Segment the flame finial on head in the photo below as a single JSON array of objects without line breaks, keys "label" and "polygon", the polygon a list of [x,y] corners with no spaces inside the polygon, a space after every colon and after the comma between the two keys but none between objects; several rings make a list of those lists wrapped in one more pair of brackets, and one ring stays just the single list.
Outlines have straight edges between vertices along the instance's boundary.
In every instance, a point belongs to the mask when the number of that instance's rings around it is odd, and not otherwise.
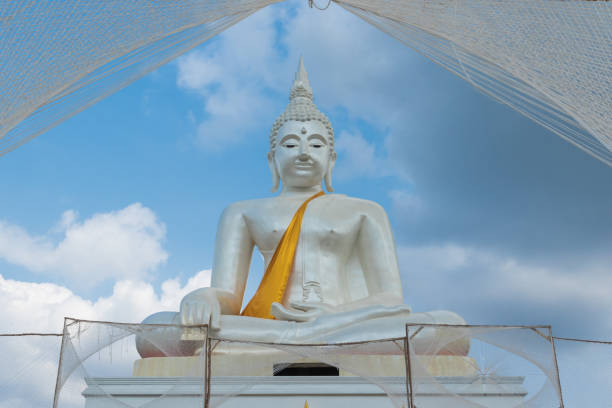
[{"label": "flame finial on head", "polygon": [[313,93],[308,79],[308,75],[304,66],[303,59],[304,58],[300,57],[298,69],[296,73],[292,88],[290,95],[290,100],[299,97],[304,97],[313,100]]},{"label": "flame finial on head", "polygon": [[334,148],[334,132],[330,122],[326,115],[319,111],[314,102],[313,92],[308,79],[308,75],[304,66],[302,57],[300,57],[298,68],[292,87],[290,95],[290,101],[284,112],[275,121],[270,134],[270,151],[274,151],[275,147],[278,130],[288,121],[306,121],[315,120],[320,122],[328,129],[328,138],[332,152]]}]

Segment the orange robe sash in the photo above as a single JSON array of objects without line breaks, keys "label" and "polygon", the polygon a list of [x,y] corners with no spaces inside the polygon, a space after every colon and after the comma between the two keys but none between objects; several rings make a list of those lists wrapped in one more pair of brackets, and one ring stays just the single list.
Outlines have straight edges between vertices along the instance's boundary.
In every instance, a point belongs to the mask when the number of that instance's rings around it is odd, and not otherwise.
[{"label": "orange robe sash", "polygon": [[303,217],[309,202],[325,193],[321,191],[306,200],[298,209],[294,215],[287,229],[283,235],[266,270],[261,282],[255,294],[241,313],[242,316],[248,316],[262,318],[275,319],[270,313],[270,309],[273,302],[281,302],[283,298],[288,281],[292,271],[296,249],[298,244]]}]

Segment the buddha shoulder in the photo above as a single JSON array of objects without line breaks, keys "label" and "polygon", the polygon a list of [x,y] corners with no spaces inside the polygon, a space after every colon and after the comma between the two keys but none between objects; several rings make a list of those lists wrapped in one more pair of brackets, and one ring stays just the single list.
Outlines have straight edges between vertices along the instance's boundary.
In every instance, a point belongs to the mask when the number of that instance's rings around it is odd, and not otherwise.
[{"label": "buddha shoulder", "polygon": [[365,218],[369,218],[373,221],[388,223],[388,219],[385,209],[378,203],[373,201],[360,198],[352,197],[341,194],[330,194],[329,196],[332,208],[336,209],[340,209],[348,215],[349,214],[353,215],[357,214]]},{"label": "buddha shoulder", "polygon": [[324,197],[329,199],[331,204],[335,206],[340,206],[344,207],[348,210],[363,211],[367,213],[385,213],[385,211],[381,205],[373,201],[365,199],[348,196],[344,194],[329,194]]},{"label": "buddha shoulder", "polygon": [[[249,219],[258,218],[262,216],[278,215],[291,216],[304,200],[296,197],[284,197],[277,196],[273,197],[241,201],[230,204],[223,212],[220,222],[239,219]],[[357,215],[377,221],[382,222],[388,222],[386,213],[383,207],[379,204],[369,200],[347,196],[343,194],[327,194],[312,201],[309,205],[309,209],[315,213],[321,210],[325,211],[330,210],[334,213],[349,216],[353,216]]]},{"label": "buddha shoulder", "polygon": [[227,206],[222,213],[220,221],[222,222],[231,220],[251,218],[264,213],[272,212],[279,206],[278,197],[272,197],[270,198],[265,198],[246,200],[235,202]]}]

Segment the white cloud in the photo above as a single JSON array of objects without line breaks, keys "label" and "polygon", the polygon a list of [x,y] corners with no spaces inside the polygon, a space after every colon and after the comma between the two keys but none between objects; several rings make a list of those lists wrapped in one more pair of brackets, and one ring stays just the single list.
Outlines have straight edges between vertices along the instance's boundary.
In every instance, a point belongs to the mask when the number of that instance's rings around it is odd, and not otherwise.
[{"label": "white cloud", "polygon": [[[612,298],[609,291],[612,286],[612,260],[610,254],[591,255],[591,259],[581,259],[582,268],[577,270],[572,265],[548,261],[546,265],[477,248],[450,244],[398,248],[407,302],[417,312],[440,309],[451,310],[461,313],[471,324],[550,324],[556,336],[610,340],[612,336],[612,326],[609,316],[612,309]],[[610,346],[557,341],[557,356],[566,406],[604,406],[609,396],[612,355]],[[534,372],[523,372],[529,382]]]},{"label": "white cloud", "polygon": [[[140,322],[151,313],[164,310],[178,310],[180,301],[185,294],[200,287],[210,286],[211,270],[203,270],[193,276],[183,285],[176,279],[167,280],[161,284],[161,293],[157,293],[151,285],[142,281],[120,281],[115,284],[112,295],[92,301],[76,295],[65,287],[50,283],[35,283],[4,279],[0,274],[0,324],[3,333],[40,332],[61,332],[64,317],[69,316],[81,319],[123,322]],[[48,406],[53,392],[59,354],[59,339],[52,337],[29,337],[0,337],[0,357],[4,362],[12,360],[13,364],[3,364],[0,368],[0,408],[18,407]],[[127,357],[128,369],[134,358],[133,337],[125,340],[130,344],[122,345],[131,351]]]},{"label": "white cloud", "polygon": [[285,107],[274,101],[287,99],[300,54],[304,57],[315,95],[315,100],[323,111],[343,109],[352,117],[358,117],[370,121],[382,134],[398,118],[405,119],[399,112],[403,112],[411,96],[398,91],[396,80],[407,75],[405,64],[397,62],[403,59],[390,57],[405,49],[403,45],[392,41],[383,33],[335,5],[323,13],[311,9],[303,2],[294,2],[287,5],[276,5],[265,8],[223,33],[213,42],[179,59],[177,82],[179,87],[202,96],[204,104],[204,117],[196,126],[197,140],[206,150],[218,150],[244,140],[244,135],[250,131],[268,129]]},{"label": "white cloud", "polygon": [[[168,255],[161,245],[165,235],[165,227],[150,209],[136,203],[118,211],[96,214],[80,223],[76,213],[71,210],[64,212],[58,224],[47,234],[35,237],[19,226],[0,221],[0,258],[10,263],[24,267],[31,271],[46,275],[55,275],[65,278],[78,287],[92,287],[108,279],[141,278],[167,260]],[[58,241],[54,238],[58,233],[62,235],[62,239]]]},{"label": "white cloud", "polygon": [[27,282],[5,279],[0,274],[0,308],[3,312],[0,321],[5,332],[44,331],[59,331],[65,316],[85,319],[130,322],[138,322],[153,312],[163,310],[177,310],[183,296],[200,287],[210,286],[211,270],[202,270],[189,279],[185,285],[181,285],[178,279],[168,279],[161,284],[161,293],[156,293],[152,285],[141,280],[122,280],[115,283],[111,295],[93,301],[80,297],[67,288],[56,284]]},{"label": "white cloud", "polygon": [[426,208],[425,203],[421,197],[413,193],[402,190],[391,190],[389,193],[394,211],[399,214],[404,218],[415,218],[420,215]]},{"label": "white cloud", "polygon": [[[260,126],[271,127],[273,119],[269,119],[263,124],[261,118],[271,118],[277,109],[269,96],[270,90],[275,88],[276,79],[268,67],[278,65],[279,59],[274,49],[275,35],[274,20],[279,17],[277,9],[266,8],[231,28],[217,39],[218,42],[202,50],[197,50],[179,59],[177,83],[179,87],[198,94],[203,98],[204,105],[203,118],[196,126],[196,139],[198,144],[207,150],[221,150],[231,145],[242,141],[246,133]],[[265,136],[261,142],[265,143]]]},{"label": "white cloud", "polygon": [[338,153],[338,166],[335,175],[341,180],[346,179],[368,177],[372,178],[388,176],[392,174],[387,162],[383,156],[376,151],[376,145],[367,141],[360,133],[349,133],[343,130],[338,136],[335,142],[335,148]]},{"label": "white cloud", "polygon": [[[303,54],[316,98],[323,107],[330,109],[341,106],[353,117],[365,119],[383,131],[395,117],[406,108],[412,95],[403,93],[403,86],[398,86],[398,81],[405,81],[411,77],[409,61],[412,56],[405,46],[390,39],[387,35],[336,5],[331,7],[323,13],[308,8],[305,4],[301,3],[295,16],[286,22],[286,35],[283,39],[290,61],[297,61],[298,55]],[[290,74],[280,72],[279,76]]]},{"label": "white cloud", "polygon": [[223,71],[219,65],[214,63],[213,59],[207,59],[205,54],[200,51],[194,51],[178,59],[178,71],[177,84],[181,87],[190,90],[203,92],[207,92],[207,88],[223,79]]},{"label": "white cloud", "polygon": [[443,246],[402,247],[400,247],[398,254],[402,260],[402,265],[406,265],[406,273],[411,275],[414,273],[419,274],[425,271],[432,275],[449,273],[468,264],[469,259],[473,253],[470,249],[454,245],[447,245]]},{"label": "white cloud", "polygon": [[[583,314],[584,324],[591,320],[599,320],[599,336],[604,337],[612,334],[612,327],[607,316],[612,308],[612,298],[609,291],[612,286],[612,258],[609,254],[595,255],[583,260],[581,270],[575,270],[574,266],[558,262],[548,262],[544,265],[482,249],[450,244],[399,248],[398,254],[408,294],[417,299],[406,299],[417,310],[423,308],[414,302],[428,302],[428,307],[436,307],[436,299],[443,300],[445,308],[459,308],[474,314],[473,318],[482,319],[494,303],[501,302],[512,308],[531,308],[531,314],[522,319],[545,316],[555,319],[539,323],[554,324],[566,323],[562,314],[569,310]],[[498,305],[494,310],[499,319],[507,318]],[[486,323],[497,324],[502,322],[490,321]]]}]

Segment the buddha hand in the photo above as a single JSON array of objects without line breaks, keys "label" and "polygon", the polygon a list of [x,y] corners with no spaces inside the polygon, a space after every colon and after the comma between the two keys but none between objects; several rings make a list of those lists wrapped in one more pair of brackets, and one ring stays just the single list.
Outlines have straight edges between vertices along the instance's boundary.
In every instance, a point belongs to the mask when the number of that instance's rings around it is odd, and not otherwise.
[{"label": "buddha hand", "polygon": [[293,302],[290,304],[291,308],[288,308],[277,302],[272,303],[270,313],[278,320],[283,320],[301,322],[311,321],[322,315],[333,313],[333,307],[328,304],[320,302],[312,303],[314,302]]},{"label": "buddha hand", "polygon": [[208,324],[212,330],[218,330],[220,327],[221,306],[216,292],[214,288],[205,287],[207,288],[201,288],[191,292],[182,299],[180,307],[180,317],[182,325],[191,325]]}]

